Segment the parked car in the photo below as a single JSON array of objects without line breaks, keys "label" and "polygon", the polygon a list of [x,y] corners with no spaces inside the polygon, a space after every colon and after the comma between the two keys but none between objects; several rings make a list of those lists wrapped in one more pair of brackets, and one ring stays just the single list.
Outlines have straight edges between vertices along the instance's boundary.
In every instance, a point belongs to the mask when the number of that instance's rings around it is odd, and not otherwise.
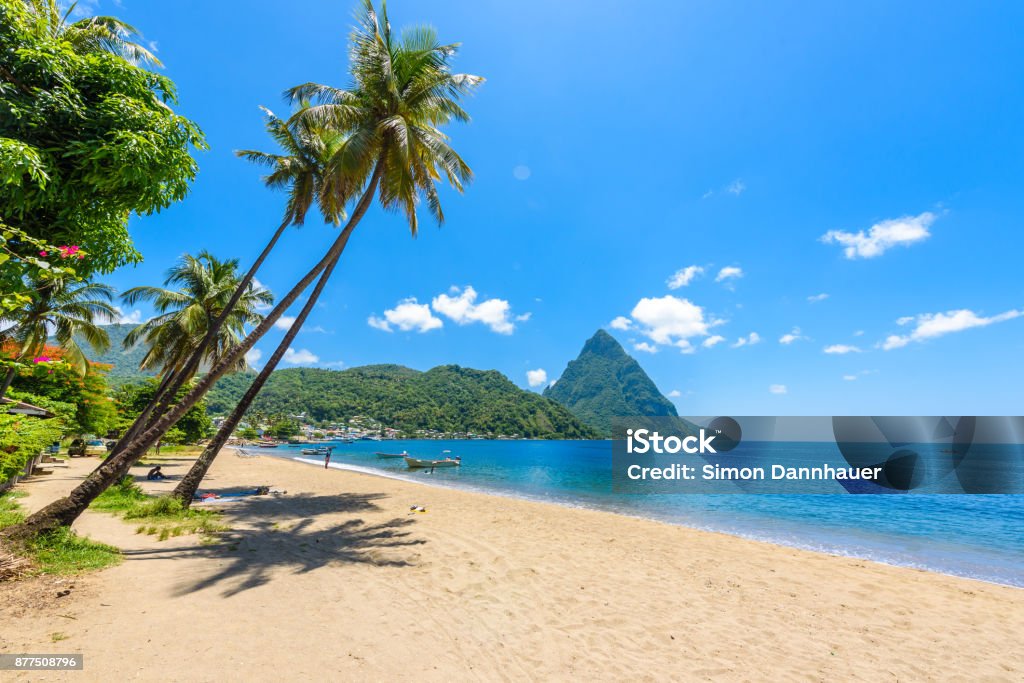
[{"label": "parked car", "polygon": [[107,448],[103,441],[98,439],[89,439],[75,438],[68,447],[68,453],[70,457],[93,456],[100,456],[107,454]]}]

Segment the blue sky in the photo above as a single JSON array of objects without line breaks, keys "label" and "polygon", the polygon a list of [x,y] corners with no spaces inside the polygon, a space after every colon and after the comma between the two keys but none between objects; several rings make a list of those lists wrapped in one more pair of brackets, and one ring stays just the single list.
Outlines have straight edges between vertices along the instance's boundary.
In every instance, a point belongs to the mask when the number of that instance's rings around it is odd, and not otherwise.
[{"label": "blue sky", "polygon": [[[445,363],[500,370],[521,386],[555,380],[594,330],[605,326],[622,342],[684,414],[1021,414],[1024,338],[1024,277],[1021,273],[1024,159],[1024,53],[1014,32],[1024,18],[1024,5],[1014,3],[596,2],[403,1],[390,3],[393,24],[433,23],[444,39],[464,43],[456,67],[489,79],[467,106],[475,120],[448,131],[477,176],[465,195],[444,193],[448,223],[439,231],[425,221],[416,240],[399,217],[374,210],[359,227],[319,307],[295,342],[291,361],[333,367],[395,362],[422,369]],[[262,188],[258,170],[233,157],[235,148],[268,148],[257,104],[285,113],[281,90],[308,80],[345,85],[345,40],[354,2],[156,2],[103,0],[92,5],[138,26],[180,88],[180,110],[203,126],[210,144],[190,198],[157,216],[132,219],[132,232],[146,262],[108,278],[119,289],[156,282],[179,254],[204,248],[249,264],[279,220],[283,197]],[[288,235],[259,280],[282,293],[331,241],[332,229],[313,221]],[[268,356],[279,334],[257,345]]]}]

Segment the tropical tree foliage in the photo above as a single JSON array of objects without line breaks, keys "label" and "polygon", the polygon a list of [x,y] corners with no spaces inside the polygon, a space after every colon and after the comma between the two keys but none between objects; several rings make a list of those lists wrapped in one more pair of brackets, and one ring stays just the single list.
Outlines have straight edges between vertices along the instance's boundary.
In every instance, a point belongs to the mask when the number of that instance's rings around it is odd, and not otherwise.
[{"label": "tropical tree foliage", "polygon": [[[56,27],[47,3],[28,3],[23,0],[0,0],[0,215],[8,226],[51,244],[78,246],[91,255],[79,266],[81,273],[107,272],[120,265],[140,260],[126,227],[130,213],[148,214],[163,209],[186,195],[197,170],[191,150],[206,147],[197,125],[174,113],[175,89],[170,79],[135,66],[123,57],[133,58],[128,41],[102,37],[103,32],[129,30],[104,20],[89,23],[58,21]],[[31,254],[35,245],[13,245],[15,253]]]},{"label": "tropical tree foliage", "polygon": [[325,172],[345,137],[338,132],[321,126],[307,125],[290,125],[265,107],[261,107],[265,114],[265,129],[281,151],[277,153],[269,153],[256,150],[238,150],[237,155],[256,164],[271,169],[263,180],[267,187],[274,190],[284,190],[287,194],[284,216],[284,224],[303,225],[308,212],[315,203],[326,222],[336,224],[345,217],[345,202],[349,199],[333,181],[337,178]]},{"label": "tropical tree foliage", "polygon": [[0,485],[19,473],[29,461],[52,443],[60,439],[63,429],[61,422],[18,415],[0,413]]},{"label": "tropical tree foliage", "polygon": [[[125,304],[134,305],[142,301],[148,301],[158,314],[135,328],[125,337],[123,344],[126,350],[141,345],[148,349],[139,366],[141,371],[183,372],[193,351],[201,345],[214,322],[221,316],[240,282],[237,259],[221,261],[205,250],[194,256],[186,254],[168,271],[163,287],[143,286],[127,290],[121,297]],[[203,360],[210,364],[241,341],[248,326],[258,325],[263,318],[258,309],[271,306],[273,299],[271,293],[250,283],[219,328],[212,342],[203,349]],[[246,368],[244,356],[236,361],[234,369],[240,370]]]},{"label": "tropical tree foliage", "polygon": [[[65,434],[84,434],[105,435],[116,426],[116,410],[105,376],[106,367],[98,364],[90,364],[89,371],[80,375],[68,363],[54,362],[45,362],[20,370],[14,380],[12,396],[52,409],[45,401],[54,401],[74,405],[74,416],[65,415],[63,421]],[[60,349],[43,349],[52,358],[59,361]],[[43,397],[44,401],[39,402],[37,397]]]},{"label": "tropical tree foliage", "polygon": [[[123,385],[114,394],[118,420],[117,431],[124,432],[153,399],[158,387],[158,381],[151,379],[139,383]],[[208,436],[211,429],[212,422],[207,413],[207,405],[205,401],[199,401],[173,426],[181,435],[180,442],[193,443]],[[187,384],[180,391],[183,395],[191,387]]]},{"label": "tropical tree foliage", "polygon": [[[20,308],[0,315],[0,326],[7,328],[0,334],[0,339],[19,350],[15,360],[22,361],[35,357],[37,362],[50,360],[42,352],[50,335],[54,336],[63,353],[61,357],[82,375],[89,370],[88,358],[77,340],[84,339],[94,350],[102,352],[109,347],[109,338],[100,323],[109,322],[116,318],[117,312],[111,304],[112,289],[104,284],[61,280],[52,280],[45,283],[34,283],[29,286],[30,293],[27,303]],[[10,367],[0,388],[0,397],[10,384],[17,369]]]},{"label": "tropical tree foliage", "polygon": [[67,246],[62,248],[32,237],[23,231],[4,224],[0,220],[0,315],[14,311],[30,303],[31,284],[45,283],[49,280],[56,279],[70,280],[76,278],[76,271],[71,265],[77,260],[85,259],[86,254],[80,249],[71,255]]},{"label": "tropical tree foliage", "polygon": [[67,5],[56,0],[24,0],[30,12],[34,15],[36,31],[45,36],[68,43],[79,54],[106,52],[116,55],[133,64],[163,65],[148,49],[133,41],[135,37],[141,38],[141,34],[132,26],[114,17],[108,16],[92,16],[70,21],[79,5],[78,1]]}]

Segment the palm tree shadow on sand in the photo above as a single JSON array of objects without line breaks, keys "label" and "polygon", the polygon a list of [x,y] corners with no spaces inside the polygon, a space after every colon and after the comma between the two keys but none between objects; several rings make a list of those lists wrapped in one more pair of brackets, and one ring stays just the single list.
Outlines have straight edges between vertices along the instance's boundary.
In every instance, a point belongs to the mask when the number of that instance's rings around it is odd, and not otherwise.
[{"label": "palm tree shadow on sand", "polygon": [[380,522],[368,522],[358,516],[324,526],[316,517],[328,514],[353,515],[378,512],[382,509],[373,501],[388,497],[384,494],[298,495],[278,498],[262,496],[245,498],[219,505],[224,522],[232,529],[217,535],[216,543],[205,545],[198,541],[191,546],[124,552],[129,561],[175,558],[204,558],[216,561],[216,570],[205,576],[193,577],[174,590],[175,596],[179,597],[218,585],[224,586],[223,596],[229,597],[271,582],[277,570],[290,569],[292,573],[300,574],[331,565],[360,564],[384,567],[413,566],[419,554],[410,549],[427,542],[413,537],[409,529],[414,523],[413,519],[400,517]]}]

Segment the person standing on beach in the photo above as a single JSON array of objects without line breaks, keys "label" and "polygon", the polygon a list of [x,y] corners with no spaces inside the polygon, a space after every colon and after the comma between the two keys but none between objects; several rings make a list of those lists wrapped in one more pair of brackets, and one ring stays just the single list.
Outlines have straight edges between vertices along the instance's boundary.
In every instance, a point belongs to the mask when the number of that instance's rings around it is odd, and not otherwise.
[{"label": "person standing on beach", "polygon": [[324,462],[324,466],[326,470],[329,465],[333,448],[327,448],[325,451]]}]

